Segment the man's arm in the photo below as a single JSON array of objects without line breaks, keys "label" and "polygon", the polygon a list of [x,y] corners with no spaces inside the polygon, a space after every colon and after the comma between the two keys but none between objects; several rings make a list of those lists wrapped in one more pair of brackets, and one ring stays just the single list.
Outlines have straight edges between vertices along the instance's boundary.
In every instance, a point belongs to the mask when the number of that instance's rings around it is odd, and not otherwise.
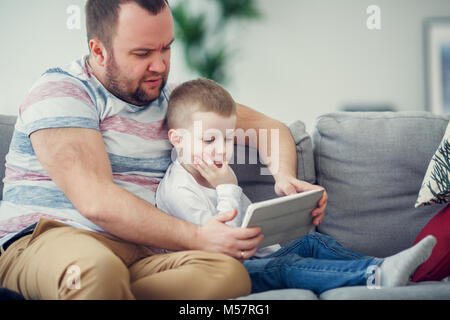
[{"label": "man's arm", "polygon": [[[263,161],[273,175],[275,180],[275,192],[280,196],[287,195],[319,188],[322,188],[297,179],[297,154],[295,142],[288,127],[282,123],[265,115],[245,106],[237,104],[237,123],[236,127],[245,131],[252,129],[256,130],[257,136],[257,145],[252,144],[251,139],[246,139],[246,144],[258,149]],[[325,191],[323,196],[320,200],[317,207],[312,213],[314,220],[314,224],[317,225],[322,221],[326,206],[327,200],[327,195]],[[278,141],[272,141],[271,130],[278,130]],[[261,129],[267,130],[267,135],[259,135]],[[271,150],[278,150],[278,154],[271,154]],[[273,144],[278,143],[277,149]]]},{"label": "man's arm", "polygon": [[[275,179],[281,175],[297,176],[297,154],[294,140],[290,132],[289,128],[282,123],[274,119],[268,117],[248,107],[238,104],[237,113],[237,123],[236,127],[245,130],[252,129],[256,130],[257,136],[257,145],[254,145],[250,139],[246,140],[246,144],[258,149],[263,161],[273,175]],[[279,141],[272,141],[271,136],[271,130],[278,130]],[[272,150],[275,148],[274,143],[278,144],[279,154],[272,154]],[[267,135],[261,135],[261,130],[267,130]]]},{"label": "man's arm", "polygon": [[224,252],[240,244],[241,239],[247,240],[256,236],[261,232],[256,229],[243,229],[235,228],[231,231],[218,233],[217,229],[221,228],[224,224],[209,224],[199,227],[166,214],[147,202],[124,189],[114,184],[111,166],[105,148],[101,134],[96,130],[76,128],[63,128],[59,129],[47,129],[36,131],[30,136],[34,150],[42,165],[54,182],[65,194],[79,212],[87,218],[110,233],[129,242],[148,246],[161,247],[173,250],[198,249],[219,252]]}]

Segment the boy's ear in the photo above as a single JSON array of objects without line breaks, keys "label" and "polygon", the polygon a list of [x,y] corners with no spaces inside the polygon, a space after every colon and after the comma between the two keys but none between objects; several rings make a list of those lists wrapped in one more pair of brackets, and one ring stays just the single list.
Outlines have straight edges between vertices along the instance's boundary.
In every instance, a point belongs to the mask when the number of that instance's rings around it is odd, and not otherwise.
[{"label": "boy's ear", "polygon": [[174,129],[170,129],[168,132],[168,136],[169,140],[174,147],[177,147],[182,141],[182,136],[178,134],[176,130]]}]

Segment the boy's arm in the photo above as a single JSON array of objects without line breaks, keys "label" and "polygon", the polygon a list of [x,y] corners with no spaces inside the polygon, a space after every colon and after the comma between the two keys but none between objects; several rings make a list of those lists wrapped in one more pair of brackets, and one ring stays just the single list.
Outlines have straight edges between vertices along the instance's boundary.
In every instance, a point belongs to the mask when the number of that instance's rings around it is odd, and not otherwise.
[{"label": "boy's arm", "polygon": [[242,225],[243,218],[246,208],[249,204],[249,201],[243,193],[241,187],[239,187],[236,175],[230,167],[228,162],[224,162],[221,167],[217,167],[208,155],[204,155],[204,159],[199,159],[195,166],[200,173],[209,183],[212,186],[216,189],[217,197],[217,203],[216,212],[219,213],[235,209],[238,211],[236,218],[227,224],[238,227]]},{"label": "boy's arm", "polygon": [[[233,205],[240,203],[240,199],[236,198],[236,192],[233,196],[229,191],[219,187],[220,192],[223,198],[217,206],[217,211],[214,211],[214,206],[208,204],[206,199],[199,196],[201,190],[190,189],[186,187],[179,187],[175,186],[170,193],[161,193],[157,198],[157,206],[169,214],[194,224],[201,225],[201,227],[209,230],[211,238],[222,235],[229,239],[235,230],[245,230],[248,228],[240,228],[242,221],[242,216],[238,217],[238,211]],[[245,251],[247,259],[253,256],[257,250],[263,238],[260,228],[249,228],[260,231],[255,237],[246,239],[241,239],[240,243],[234,247],[229,247],[227,252],[222,252],[242,261],[241,251]],[[234,219],[240,219],[240,223],[236,224]],[[216,252],[216,248],[210,247],[212,251]],[[233,186],[239,188],[241,187]]]},{"label": "boy's arm", "polygon": [[243,224],[242,223],[246,208],[250,204],[245,201],[245,196],[243,193],[242,188],[237,185],[231,184],[223,184],[216,187],[217,197],[217,213],[226,212],[235,209],[237,210],[237,215],[235,219],[227,224],[239,227]]},{"label": "boy's arm", "polygon": [[[212,210],[213,206],[208,204],[207,199],[200,196],[201,191],[183,186],[172,186],[170,193],[159,194],[157,198],[157,207],[163,211],[173,216],[199,226],[204,224],[217,214]],[[231,208],[227,211],[233,210]]]},{"label": "boy's arm", "polygon": [[[227,224],[230,231],[241,227],[243,216],[243,205],[248,206],[249,199],[243,198],[242,190],[239,186],[232,184],[223,184],[216,187],[216,191],[218,196],[218,200],[216,208],[206,198],[201,196],[202,191],[192,186],[192,189],[185,186],[171,188],[171,192],[162,192],[157,195],[157,206],[164,211],[176,217],[198,225],[213,225],[218,223]],[[246,258],[250,258],[256,251],[260,242],[254,246],[249,243],[240,249],[246,252]],[[234,254],[233,256],[241,261],[240,252],[239,255]]]}]

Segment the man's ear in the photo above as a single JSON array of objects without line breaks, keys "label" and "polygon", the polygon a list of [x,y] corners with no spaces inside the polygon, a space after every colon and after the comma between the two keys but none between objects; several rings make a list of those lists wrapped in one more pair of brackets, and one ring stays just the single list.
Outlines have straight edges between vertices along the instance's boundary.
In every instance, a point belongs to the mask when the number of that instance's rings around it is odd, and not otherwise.
[{"label": "man's ear", "polygon": [[105,62],[107,58],[107,53],[106,49],[102,43],[97,39],[95,38],[96,39],[91,39],[89,42],[89,46],[91,53],[92,59],[96,61],[97,65],[103,67],[105,66]]}]

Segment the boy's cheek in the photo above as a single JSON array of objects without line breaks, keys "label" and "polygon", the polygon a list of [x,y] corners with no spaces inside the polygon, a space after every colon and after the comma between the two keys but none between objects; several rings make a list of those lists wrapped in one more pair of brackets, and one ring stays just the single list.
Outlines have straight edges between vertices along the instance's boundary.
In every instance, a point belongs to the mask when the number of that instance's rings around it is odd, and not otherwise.
[{"label": "boy's cheek", "polygon": [[230,162],[234,155],[234,144],[227,144],[226,148],[226,152],[225,157],[227,162]]},{"label": "boy's cheek", "polygon": [[214,158],[211,156],[213,155],[208,152],[203,151],[203,152],[194,153],[192,157],[192,160],[194,164],[198,164],[202,161],[206,163],[208,160]]},{"label": "boy's cheek", "polygon": [[214,157],[213,155],[215,154],[214,150],[214,146],[212,143],[211,145],[207,145],[207,146],[203,148],[203,151],[200,156],[204,160],[208,160],[205,158],[208,158],[213,159]]},{"label": "boy's cheek", "polygon": [[192,158],[192,163],[195,164],[200,164],[203,159],[201,154],[194,154]]}]

